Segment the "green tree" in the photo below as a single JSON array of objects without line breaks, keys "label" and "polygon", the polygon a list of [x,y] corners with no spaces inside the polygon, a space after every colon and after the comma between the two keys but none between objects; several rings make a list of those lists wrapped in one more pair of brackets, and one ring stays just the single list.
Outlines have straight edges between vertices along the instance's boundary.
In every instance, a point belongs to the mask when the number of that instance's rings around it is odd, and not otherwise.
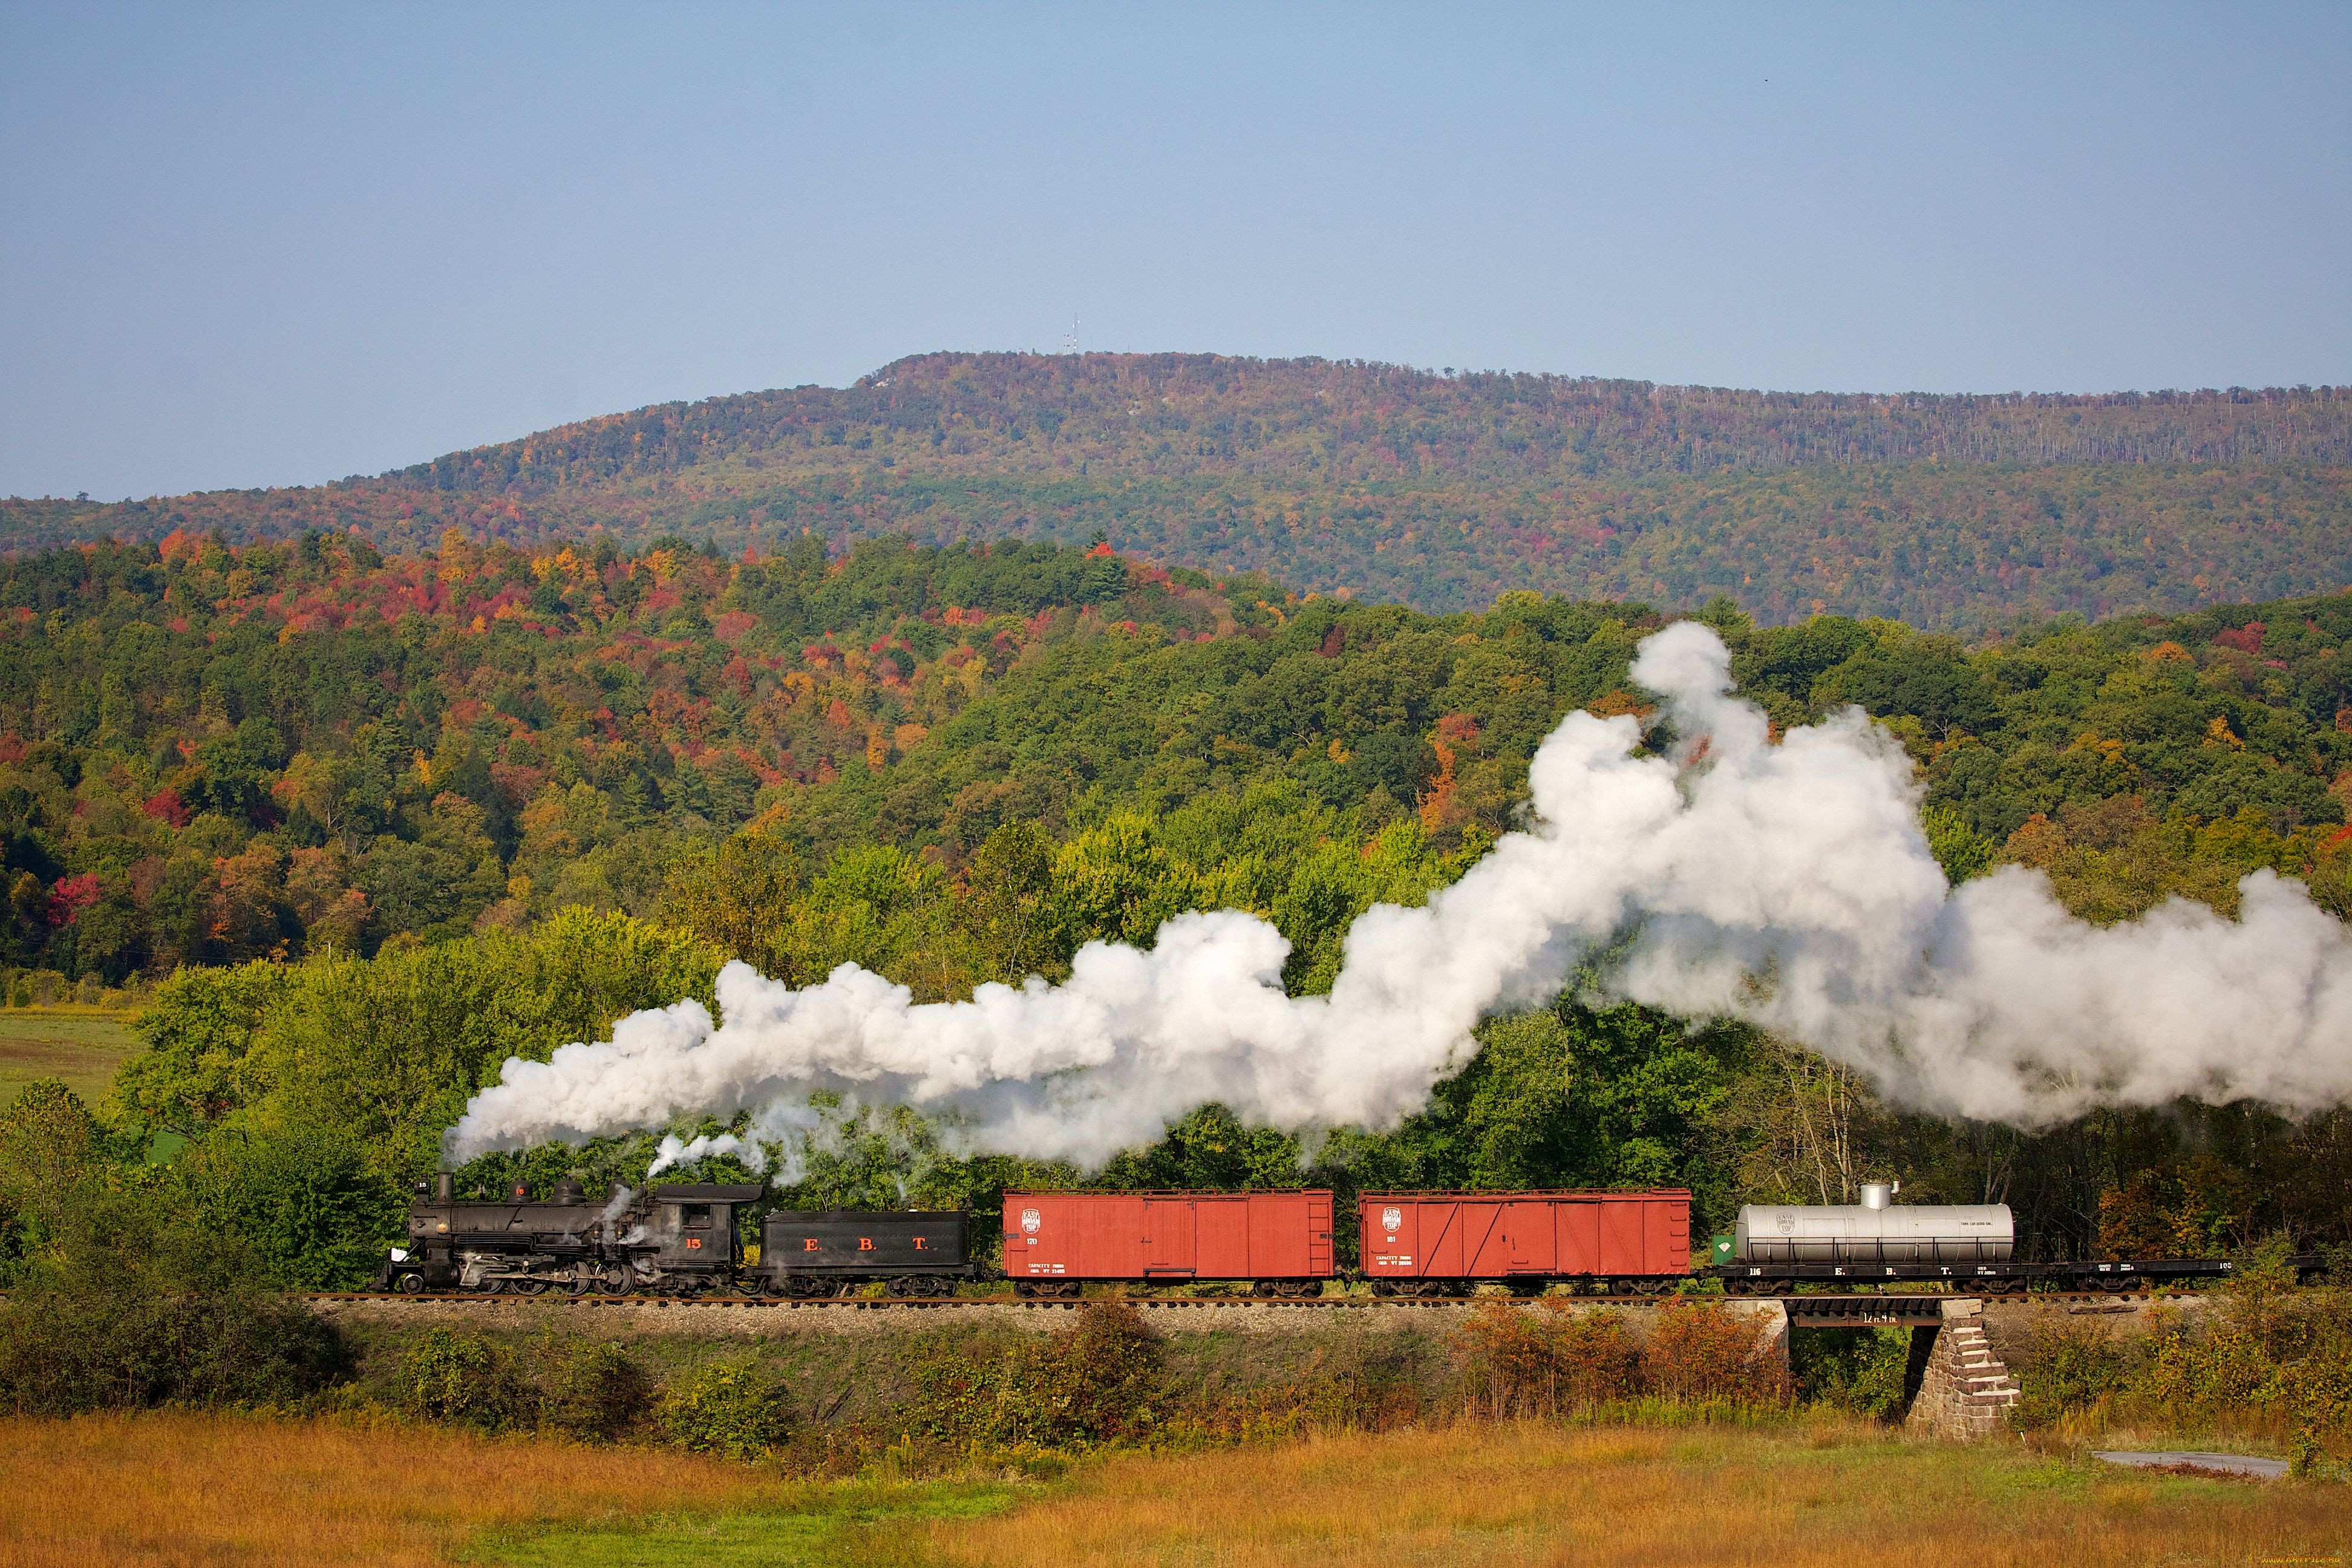
[{"label": "green tree", "polygon": [[729,837],[716,851],[698,847],[668,866],[663,922],[758,967],[772,969],[780,961],[779,940],[788,928],[801,881],[798,850],[786,839],[773,834],[740,834]]},{"label": "green tree", "polygon": [[110,1089],[113,1101],[137,1121],[191,1134],[247,1104],[254,1096],[247,1060],[264,1020],[293,983],[296,973],[282,965],[257,961],[228,968],[180,968],[167,977],[131,1027],[146,1047],[120,1067]]}]

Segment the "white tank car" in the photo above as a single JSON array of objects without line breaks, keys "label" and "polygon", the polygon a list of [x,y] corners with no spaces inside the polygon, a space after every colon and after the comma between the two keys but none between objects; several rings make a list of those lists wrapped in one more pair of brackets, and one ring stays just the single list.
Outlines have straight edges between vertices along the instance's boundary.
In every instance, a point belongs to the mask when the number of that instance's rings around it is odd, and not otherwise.
[{"label": "white tank car", "polygon": [[1735,1258],[1742,1263],[1801,1264],[1886,1263],[2000,1263],[2011,1260],[2014,1238],[2012,1215],[2007,1205],[1892,1206],[1891,1198],[1900,1185],[1876,1183],[1863,1185],[1861,1205],[1808,1206],[1747,1205],[1739,1211],[1735,1233]]}]

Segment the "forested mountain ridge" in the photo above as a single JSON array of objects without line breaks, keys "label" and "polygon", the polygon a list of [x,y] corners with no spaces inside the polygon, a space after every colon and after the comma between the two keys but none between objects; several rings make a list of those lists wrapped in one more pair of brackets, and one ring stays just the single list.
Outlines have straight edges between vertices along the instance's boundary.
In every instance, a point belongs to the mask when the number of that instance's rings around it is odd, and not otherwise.
[{"label": "forested mountain ridge", "polygon": [[539,493],[564,485],[656,476],[742,454],[815,445],[870,451],[876,440],[937,434],[946,472],[1131,458],[1163,475],[1327,471],[1343,480],[1424,468],[1540,479],[1760,471],[1822,463],[2166,464],[2352,461],[2352,395],[2333,388],[2080,396],[1780,394],[1522,374],[1434,374],[1408,367],[1315,360],[1260,361],[1206,355],[929,355],[900,360],[845,389],[804,388],[648,407],[442,458],[383,478],[444,489]]},{"label": "forested mountain ridge", "polygon": [[427,550],[445,528],[524,543],[606,528],[625,542],[677,531],[734,551],[814,531],[838,550],[856,539],[905,532],[934,542],[1014,536],[1080,544],[1101,534],[1120,549],[1220,572],[1267,571],[1305,590],[1352,593],[1439,611],[1475,608],[1513,589],[1693,606],[1723,592],[1773,626],[1821,612],[1897,616],[1927,628],[1980,631],[2069,609],[2091,617],[2333,590],[2352,580],[2343,531],[2352,503],[2352,394],[2333,388],[2092,396],[1892,396],[1766,394],[1495,373],[1446,375],[1359,363],[1160,355],[929,354],[898,362],[842,390],[810,387],[652,406],[318,489],[221,492],[112,506],[58,501],[0,502],[0,541],[16,546],[218,529],[234,541],[357,528],[387,549]]}]

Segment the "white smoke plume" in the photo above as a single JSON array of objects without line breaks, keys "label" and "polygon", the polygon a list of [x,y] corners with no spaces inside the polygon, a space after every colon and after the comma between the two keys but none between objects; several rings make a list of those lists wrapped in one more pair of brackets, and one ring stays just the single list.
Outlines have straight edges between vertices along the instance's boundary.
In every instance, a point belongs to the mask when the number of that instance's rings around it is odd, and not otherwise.
[{"label": "white smoke plume", "polygon": [[2098,930],[2066,914],[2040,873],[2011,867],[1951,889],[1917,825],[1917,784],[1899,745],[1855,709],[1769,743],[1762,712],[1731,697],[1727,651],[1705,626],[1681,622],[1644,641],[1633,678],[1663,697],[1681,744],[1675,757],[1640,756],[1637,721],[1570,713],[1532,761],[1532,821],[1422,909],[1374,906],[1354,923],[1329,996],[1287,998],[1279,983],[1287,943],[1266,921],[1235,911],[1183,914],[1162,927],[1152,951],[1089,943],[1064,984],[982,985],[969,1002],[914,1005],[907,990],[851,964],[798,992],[731,963],[716,984],[723,1027],[694,1001],[625,1018],[609,1042],[566,1045],[546,1064],[510,1060],[449,1135],[455,1155],[666,1125],[682,1113],[754,1113],[780,1126],[820,1088],[946,1114],[961,1147],[1098,1164],[1203,1102],[1223,1101],[1248,1122],[1296,1129],[1393,1126],[1463,1061],[1481,1016],[1549,999],[1582,955],[1611,943],[1610,993],[1693,1017],[1738,1016],[1863,1070],[1893,1099],[1925,1110],[2037,1126],[2105,1104],[2252,1099],[2300,1113],[2352,1099],[2352,942],[2295,884],[2263,871],[2245,879],[2240,921],[2176,900],[2131,923]]},{"label": "white smoke plume", "polygon": [[767,1154],[757,1142],[748,1142],[734,1135],[724,1134],[698,1136],[688,1142],[672,1134],[662,1136],[646,1173],[648,1178],[674,1166],[708,1156],[733,1154],[754,1173],[764,1171]]}]

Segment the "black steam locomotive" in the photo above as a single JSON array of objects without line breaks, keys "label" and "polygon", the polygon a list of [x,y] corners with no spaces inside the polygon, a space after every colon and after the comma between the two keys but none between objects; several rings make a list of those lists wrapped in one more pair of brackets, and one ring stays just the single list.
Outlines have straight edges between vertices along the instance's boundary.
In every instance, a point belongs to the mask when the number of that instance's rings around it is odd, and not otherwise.
[{"label": "black steam locomotive", "polygon": [[806,1299],[838,1295],[879,1279],[894,1296],[950,1295],[957,1280],[973,1279],[963,1213],[874,1212],[772,1213],[763,1222],[761,1258],[747,1266],[737,1247],[739,1212],[765,1194],[758,1184],[657,1184],[594,1207],[576,1180],[560,1182],[548,1200],[535,1202],[520,1183],[499,1198],[458,1199],[452,1176],[444,1173],[417,1186],[407,1217],[407,1246],[394,1249],[378,1275],[377,1287],[413,1295],[430,1290],[534,1296],[558,1290],[576,1296],[642,1293],[678,1297],[749,1290],[780,1298]]}]

